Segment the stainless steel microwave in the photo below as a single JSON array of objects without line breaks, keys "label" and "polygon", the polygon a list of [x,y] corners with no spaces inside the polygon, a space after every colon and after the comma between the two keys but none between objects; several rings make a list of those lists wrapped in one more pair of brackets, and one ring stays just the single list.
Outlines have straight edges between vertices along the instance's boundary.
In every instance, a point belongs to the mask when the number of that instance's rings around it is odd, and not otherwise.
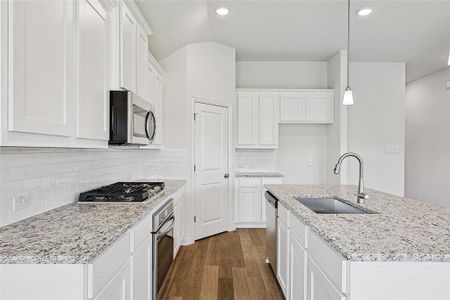
[{"label": "stainless steel microwave", "polygon": [[109,144],[118,145],[148,145],[152,143],[155,137],[156,131],[156,123],[154,114],[152,110],[151,104],[134,93],[129,91],[110,91],[110,135]]}]

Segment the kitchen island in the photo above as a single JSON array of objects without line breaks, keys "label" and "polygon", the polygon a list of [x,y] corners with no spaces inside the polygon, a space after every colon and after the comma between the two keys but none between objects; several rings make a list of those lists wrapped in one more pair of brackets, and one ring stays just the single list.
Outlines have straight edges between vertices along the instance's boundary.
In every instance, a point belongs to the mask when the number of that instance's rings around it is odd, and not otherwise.
[{"label": "kitchen island", "polygon": [[[450,299],[450,210],[414,200],[396,196],[373,190],[365,190],[370,198],[363,204],[356,204],[356,186],[281,185],[265,185],[269,192],[279,200],[278,219],[278,262],[282,263],[278,268],[277,277],[288,299],[298,299],[299,295],[313,299]],[[317,214],[293,197],[306,198],[336,198],[370,213],[362,214]],[[304,259],[300,262],[294,250],[299,250]],[[296,275],[300,266],[304,269],[303,274]],[[299,288],[298,280],[303,281],[303,287]]]}]

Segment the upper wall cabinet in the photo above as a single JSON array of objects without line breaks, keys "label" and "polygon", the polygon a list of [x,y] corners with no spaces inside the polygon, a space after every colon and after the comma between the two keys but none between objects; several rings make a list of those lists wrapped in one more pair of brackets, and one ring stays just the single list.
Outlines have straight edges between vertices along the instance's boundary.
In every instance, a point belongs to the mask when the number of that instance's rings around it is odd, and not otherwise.
[{"label": "upper wall cabinet", "polygon": [[125,3],[121,2],[120,9],[121,9],[120,16],[120,69],[121,87],[128,90],[136,92],[137,82],[137,29],[138,27],[136,19]]},{"label": "upper wall cabinet", "polygon": [[76,3],[79,7],[78,20],[79,28],[78,32],[79,42],[79,83],[76,115],[77,119],[76,126],[76,137],[83,138],[103,140],[107,141],[109,138],[109,103],[108,82],[107,31],[107,13],[97,0],[81,0]]},{"label": "upper wall cabinet", "polygon": [[321,89],[319,90],[298,90],[282,91],[280,95],[280,123],[333,123],[333,90],[325,89]]},{"label": "upper wall cabinet", "polygon": [[0,146],[67,147],[107,148],[108,134],[108,64],[107,25],[108,13],[98,0],[68,1],[38,1],[4,1],[0,2],[1,22],[1,50],[2,90],[1,101]]},{"label": "upper wall cabinet", "polygon": [[[2,18],[3,25],[7,26],[8,34],[3,37],[9,47],[9,57],[3,57],[8,70],[8,131],[31,133],[41,133],[50,135],[69,136],[73,135],[74,122],[73,111],[75,88],[72,84],[75,80],[75,63],[76,54],[72,45],[74,41],[74,30],[75,2],[69,1],[11,1],[2,3],[5,10],[9,7],[9,11],[4,12],[10,20],[9,24],[5,22],[8,18]],[[2,42],[2,46],[5,50],[6,43]]]},{"label": "upper wall cabinet", "polygon": [[269,93],[238,92],[238,148],[274,149],[278,147],[278,117],[279,97],[277,94]]}]

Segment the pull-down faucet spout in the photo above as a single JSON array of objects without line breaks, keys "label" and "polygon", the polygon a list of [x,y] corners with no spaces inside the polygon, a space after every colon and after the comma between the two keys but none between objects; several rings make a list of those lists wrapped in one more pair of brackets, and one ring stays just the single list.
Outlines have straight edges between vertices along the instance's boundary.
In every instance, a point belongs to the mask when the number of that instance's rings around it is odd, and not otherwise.
[{"label": "pull-down faucet spout", "polygon": [[363,164],[363,160],[361,156],[357,154],[352,152],[347,152],[349,153],[345,153],[339,157],[338,161],[335,166],[334,170],[334,174],[338,175],[340,172],[341,166],[344,159],[348,157],[352,157],[356,158],[359,164],[359,176],[358,191],[356,195],[357,197],[357,203],[364,204],[366,199],[370,198],[369,197],[368,195],[364,193],[364,189],[363,170],[364,166]]}]

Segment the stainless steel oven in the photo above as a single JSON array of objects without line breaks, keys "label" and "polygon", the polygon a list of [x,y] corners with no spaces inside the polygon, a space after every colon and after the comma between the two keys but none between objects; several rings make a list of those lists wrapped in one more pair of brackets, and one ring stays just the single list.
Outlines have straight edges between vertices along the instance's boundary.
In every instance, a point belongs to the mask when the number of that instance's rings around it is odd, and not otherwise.
[{"label": "stainless steel oven", "polygon": [[122,145],[147,145],[153,142],[156,132],[156,121],[151,104],[134,93],[129,91],[110,91],[110,135],[109,144]]},{"label": "stainless steel oven", "polygon": [[154,232],[152,232],[153,236],[153,289],[152,287],[153,295],[153,299],[157,300],[157,296],[161,288],[173,262],[174,244],[174,227],[175,221],[173,203],[173,198],[169,202],[159,209],[153,214],[153,224]]}]

